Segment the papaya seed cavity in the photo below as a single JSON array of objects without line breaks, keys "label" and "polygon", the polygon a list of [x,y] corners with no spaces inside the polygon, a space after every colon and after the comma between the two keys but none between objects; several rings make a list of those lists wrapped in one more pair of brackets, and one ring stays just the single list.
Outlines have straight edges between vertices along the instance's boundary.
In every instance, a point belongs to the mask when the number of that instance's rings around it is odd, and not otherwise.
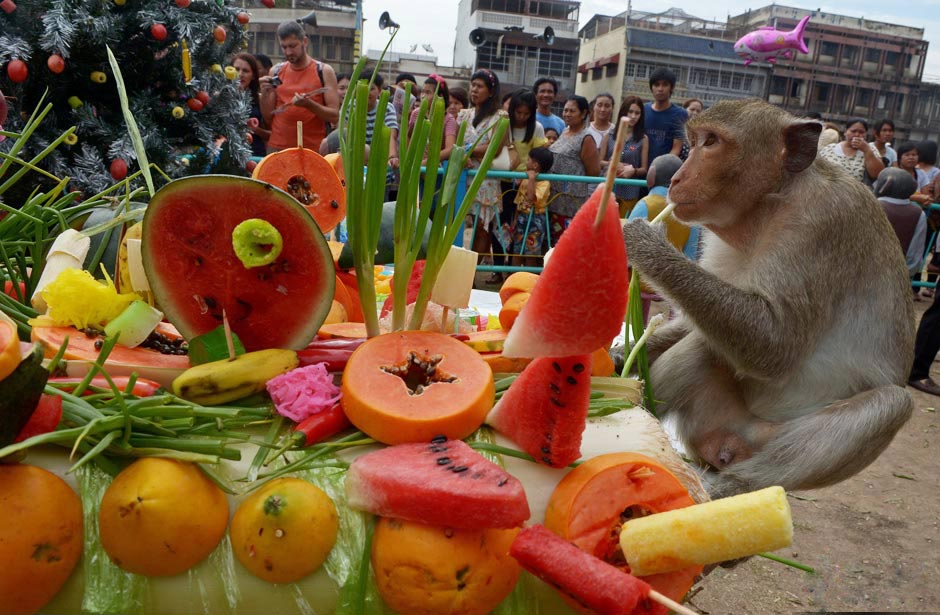
[{"label": "papaya seed cavity", "polygon": [[279,231],[270,223],[262,219],[252,218],[243,221],[234,228],[232,234],[232,243],[234,252],[245,268],[253,268],[271,264],[278,258],[283,248],[283,240]]},{"label": "papaya seed cavity", "polygon": [[430,384],[442,383],[452,383],[458,380],[456,376],[449,375],[437,366],[443,359],[442,355],[438,354],[429,357],[421,356],[414,351],[410,351],[404,360],[400,363],[379,367],[382,371],[401,378],[405,384],[410,395],[421,395]]}]

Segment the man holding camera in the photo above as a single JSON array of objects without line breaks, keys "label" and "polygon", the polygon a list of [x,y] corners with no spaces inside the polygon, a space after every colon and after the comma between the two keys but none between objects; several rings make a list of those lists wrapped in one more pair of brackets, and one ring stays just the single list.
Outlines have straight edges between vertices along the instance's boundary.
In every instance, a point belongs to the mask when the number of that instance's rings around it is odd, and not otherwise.
[{"label": "man holding camera", "polygon": [[336,76],[331,66],[314,59],[307,54],[308,39],[301,24],[289,20],[279,25],[277,32],[281,49],[286,61],[273,67],[269,75],[260,79],[260,105],[263,118],[271,128],[271,136],[267,146],[269,152],[297,146],[297,121],[303,122],[303,146],[318,152],[320,143],[327,133],[327,124],[337,122],[339,106]]}]

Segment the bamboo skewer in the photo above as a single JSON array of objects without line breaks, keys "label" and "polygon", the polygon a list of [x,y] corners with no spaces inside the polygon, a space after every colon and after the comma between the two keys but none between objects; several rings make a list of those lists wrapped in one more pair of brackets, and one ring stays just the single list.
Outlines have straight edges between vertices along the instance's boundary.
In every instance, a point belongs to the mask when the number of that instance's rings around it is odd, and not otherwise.
[{"label": "bamboo skewer", "polygon": [[649,594],[649,598],[654,601],[670,609],[678,615],[699,615],[698,613],[676,602],[664,595],[654,590],[650,589]]},{"label": "bamboo skewer", "polygon": [[236,356],[232,333],[225,309],[223,308],[222,318],[223,322],[223,328],[227,346],[229,358],[230,361],[235,360]]},{"label": "bamboo skewer", "polygon": [[[605,181],[604,190],[601,199],[600,205],[594,223],[594,229],[599,227],[604,217],[611,195],[616,177],[616,171],[625,139],[626,132],[626,128],[628,120],[625,117],[620,119],[617,130],[615,144],[607,172]],[[613,156],[616,155],[616,163]]]},{"label": "bamboo skewer", "polygon": [[298,149],[303,148],[303,122],[298,120],[296,123],[297,129],[297,145]]}]

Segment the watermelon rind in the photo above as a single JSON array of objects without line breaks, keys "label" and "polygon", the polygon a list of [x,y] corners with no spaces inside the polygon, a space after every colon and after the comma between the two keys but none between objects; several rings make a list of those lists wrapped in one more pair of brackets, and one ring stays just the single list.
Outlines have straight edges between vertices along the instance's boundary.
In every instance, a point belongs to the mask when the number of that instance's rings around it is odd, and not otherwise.
[{"label": "watermelon rind", "polygon": [[[266,183],[242,177],[221,175],[206,175],[175,179],[153,195],[144,218],[142,241],[142,262],[151,288],[166,317],[187,340],[206,333],[221,325],[223,308],[231,326],[249,351],[271,348],[301,349],[309,343],[328,315],[335,290],[335,277],[332,255],[324,236],[311,215],[290,195]],[[283,238],[282,252],[275,263],[263,267],[245,268],[233,250],[231,235],[236,224],[250,218],[261,218],[275,225]]]}]

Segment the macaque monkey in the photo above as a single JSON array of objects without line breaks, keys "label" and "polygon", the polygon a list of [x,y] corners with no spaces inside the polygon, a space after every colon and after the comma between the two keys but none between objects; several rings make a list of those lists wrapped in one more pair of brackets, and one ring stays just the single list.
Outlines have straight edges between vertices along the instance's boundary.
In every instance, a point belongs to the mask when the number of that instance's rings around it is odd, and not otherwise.
[{"label": "macaque monkey", "polygon": [[748,100],[718,103],[687,123],[690,156],[671,181],[669,198],[678,205],[673,214],[684,223],[701,225],[709,230],[700,264],[688,260],[667,242],[661,229],[643,220],[630,221],[623,229],[629,260],[641,277],[681,310],[681,316],[657,330],[650,338],[651,380],[665,420],[670,421],[689,452],[710,467],[705,479],[713,496],[723,496],[776,484],[788,489],[816,488],[842,481],[870,464],[887,446],[912,413],[912,398],[904,387],[913,357],[914,319],[908,272],[894,233],[874,196],[861,182],[826,161],[816,159],[820,123],[798,120],[764,101]]}]

